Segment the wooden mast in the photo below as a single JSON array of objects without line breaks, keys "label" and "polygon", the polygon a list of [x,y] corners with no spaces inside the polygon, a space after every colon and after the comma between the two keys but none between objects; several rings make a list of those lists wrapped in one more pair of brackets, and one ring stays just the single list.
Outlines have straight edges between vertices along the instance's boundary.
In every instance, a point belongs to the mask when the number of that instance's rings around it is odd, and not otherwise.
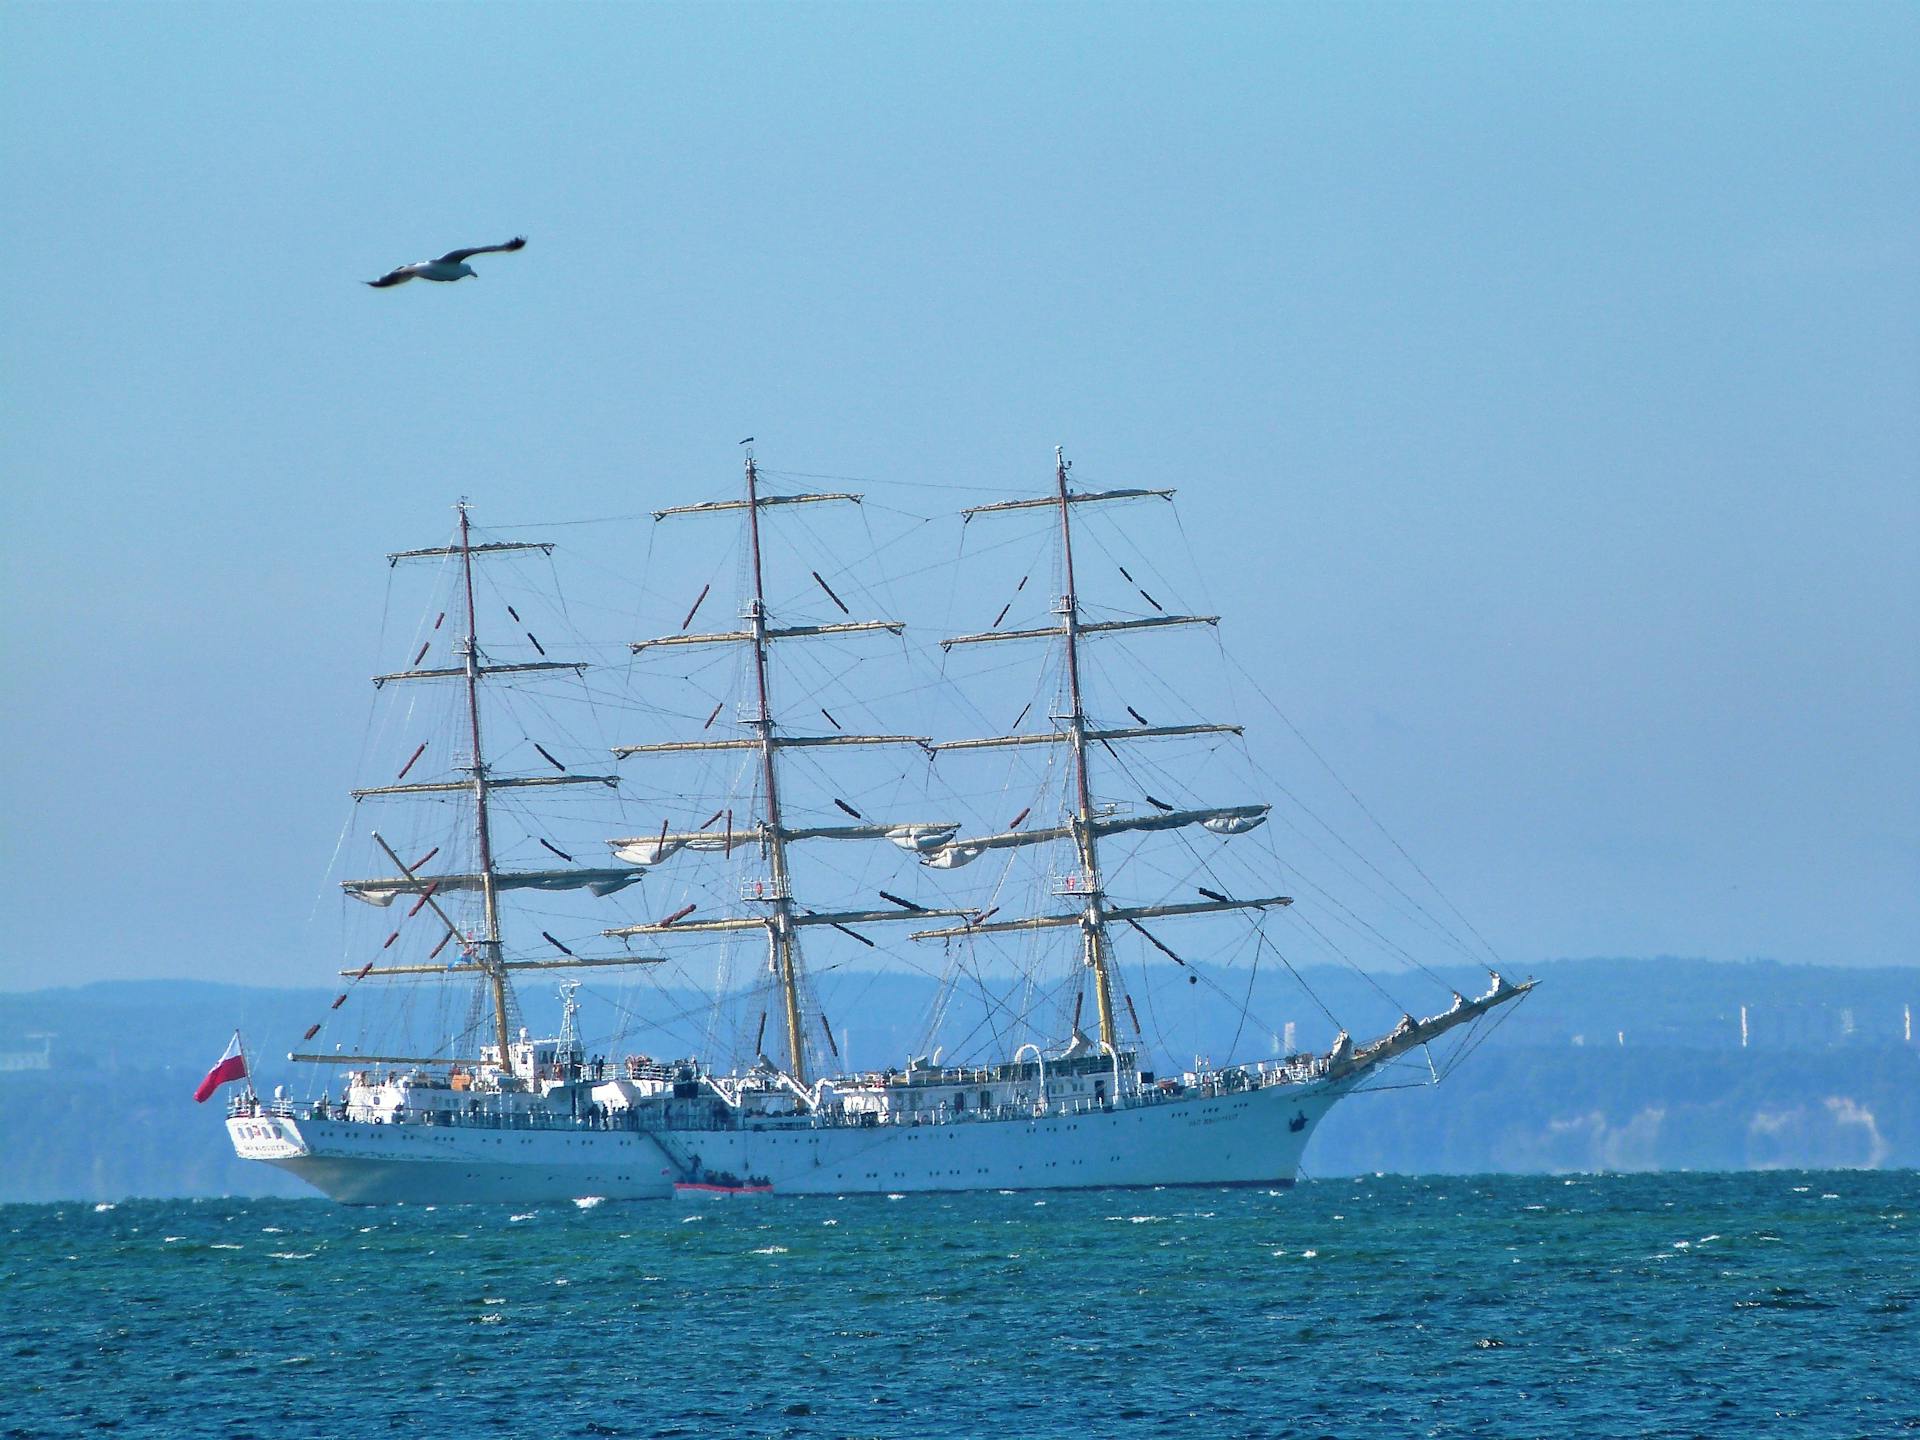
[{"label": "wooden mast", "polygon": [[[691,610],[678,633],[630,643],[636,655],[659,646],[740,644],[752,648],[755,708],[737,721],[749,733],[741,738],[632,744],[612,747],[616,757],[752,750],[758,753],[766,797],[764,818],[752,831],[771,867],[768,880],[742,899],[769,908],[756,914],[687,919],[688,910],[656,922],[608,928],[601,933],[611,938],[761,930],[768,936],[768,968],[778,982],[785,1033],[786,1076],[807,1105],[811,1077],[800,983],[800,932],[810,925],[846,930],[855,925],[924,921],[928,916],[965,917],[968,910],[926,907],[879,892],[895,908],[821,911],[796,903],[787,847],[789,842],[833,838],[903,842],[918,833],[940,837],[956,834],[958,824],[885,822],[846,808],[860,824],[785,824],[779,785],[778,751],[790,748],[890,745],[928,751],[932,741],[926,736],[843,733],[830,714],[833,734],[776,733],[771,706],[770,659],[775,643],[828,636],[902,633],[901,621],[857,619],[818,571],[812,576],[847,619],[824,623],[773,624],[767,609],[761,529],[762,508],[831,502],[862,503],[862,495],[844,492],[762,494],[752,450],[746,452],[744,497],[668,507],[652,512],[655,519],[746,511],[753,587],[741,613],[742,629],[690,634]],[[715,838],[705,830],[675,833],[664,829],[656,835],[610,840],[616,855],[631,864],[656,865],[683,847],[698,849]],[[736,833],[729,818],[724,850],[730,854]],[[753,1046],[757,1052],[765,1036],[764,1022]]]},{"label": "wooden mast", "polygon": [[467,632],[464,642],[464,676],[472,753],[472,783],[476,804],[476,836],[484,913],[483,934],[476,950],[491,987],[500,1066],[504,1074],[512,1075],[507,998],[499,928],[496,879],[491,846],[487,768],[484,762],[478,694],[480,673],[468,505],[463,499],[458,506],[460,518],[460,549],[467,616]]},{"label": "wooden mast", "polygon": [[[1061,638],[1065,646],[1069,714],[1051,716],[1051,729],[937,742],[926,747],[933,753],[1063,744],[1072,750],[1075,797],[1065,824],[1017,829],[1027,810],[1003,833],[957,837],[934,850],[929,864],[964,864],[990,850],[1072,840],[1081,869],[1068,883],[1054,886],[1055,895],[1080,901],[1078,911],[995,920],[976,915],[968,924],[912,932],[911,939],[931,940],[1069,927],[1080,929],[1084,965],[1093,972],[1100,1046],[1118,1061],[1120,1036],[1114,1005],[1113,956],[1108,929],[1114,921],[1136,926],[1144,920],[1288,906],[1289,896],[1237,899],[1201,888],[1205,900],[1144,905],[1109,905],[1099,864],[1098,839],[1107,834],[1204,826],[1222,835],[1241,834],[1265,822],[1270,806],[1254,804],[1178,808],[1155,801],[1156,814],[1138,817],[1096,812],[1090,779],[1089,746],[1150,739],[1241,734],[1239,725],[1216,723],[1151,724],[1134,711],[1135,726],[1106,727],[1089,724],[1080,677],[1080,647],[1083,639],[1130,631],[1217,624],[1219,616],[1159,614],[1131,619],[1084,621],[1080,615],[1072,547],[1072,507],[1088,503],[1173,498],[1173,490],[1132,488],[1071,492],[1064,453],[1057,447],[1054,493],[966,508],[961,514],[967,522],[981,515],[1049,509],[1057,510],[1065,591],[1053,609],[1060,623],[1016,630],[992,630],[947,638],[942,647]],[[1073,1021],[1078,1031],[1079,995]]]},{"label": "wooden mast", "polygon": [[1061,448],[1056,448],[1056,491],[1062,539],[1065,592],[1061,603],[1070,703],[1068,733],[1075,764],[1076,808],[1072,830],[1082,869],[1085,894],[1081,922],[1084,963],[1093,971],[1100,1043],[1110,1053],[1117,1053],[1118,1047],[1105,940],[1101,885],[1087,755],[1088,732],[1083,706],[1078,664],[1079,620],[1073,562],[1067,468]]},{"label": "wooden mast", "polygon": [[808,1082],[797,975],[793,905],[779,800],[768,681],[768,632],[760,540],[757,471],[751,450],[745,460],[748,525],[754,593],[748,603],[758,710],[749,723],[757,728],[767,806],[767,842],[771,868],[772,912],[767,922],[770,968],[780,982],[783,1000],[790,1078],[803,1088]]},{"label": "wooden mast", "polygon": [[[464,600],[466,625],[451,642],[453,665],[418,668],[429,647],[422,644],[410,668],[371,677],[377,690],[393,683],[460,680],[464,694],[471,761],[463,766],[456,755],[448,780],[405,781],[427,744],[422,743],[391,784],[353,790],[354,801],[466,793],[473,798],[477,868],[471,872],[420,873],[439,847],[410,867],[376,829],[371,836],[396,872],[390,875],[340,881],[344,893],[382,907],[405,893],[418,897],[409,915],[427,906],[449,933],[423,962],[381,966],[370,963],[341,973],[356,981],[375,976],[423,975],[446,979],[480,976],[487,982],[502,1077],[513,1076],[511,1020],[515,1011],[509,979],[513,971],[656,964],[660,958],[627,954],[607,957],[581,956],[555,941],[564,959],[506,959],[500,917],[501,892],[519,889],[591,890],[596,895],[611,894],[634,882],[642,872],[636,865],[599,868],[570,865],[564,869],[498,869],[491,830],[491,798],[494,790],[583,785],[617,787],[617,776],[569,773],[550,753],[540,751],[562,774],[496,776],[485,757],[480,698],[481,682],[503,675],[581,673],[586,662],[546,660],[496,664],[484,663],[478,641],[474,560],[510,552],[537,551],[550,556],[555,546],[547,542],[473,541],[468,503],[458,503],[459,533],[450,544],[387,553],[389,566],[412,560],[458,561],[459,572],[449,614]],[[483,898],[482,924],[461,928],[439,901],[456,892],[476,892]],[[465,960],[442,964],[434,959],[449,941],[458,942]],[[412,1057],[407,1063],[430,1063],[425,1057]],[[435,632],[447,617],[443,613],[434,623]]]}]

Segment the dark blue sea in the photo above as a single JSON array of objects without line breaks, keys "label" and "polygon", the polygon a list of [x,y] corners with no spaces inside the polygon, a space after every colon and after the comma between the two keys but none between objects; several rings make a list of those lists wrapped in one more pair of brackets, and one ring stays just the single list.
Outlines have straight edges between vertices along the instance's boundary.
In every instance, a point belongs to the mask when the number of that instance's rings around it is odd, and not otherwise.
[{"label": "dark blue sea", "polygon": [[9,1436],[1182,1437],[1878,1437],[1920,1431],[1920,1174],[1773,1172],[1766,1174],[1321,1180],[1287,1191],[1179,1190],[764,1201],[699,1214],[672,1203],[359,1209],[309,1201],[136,1202],[0,1208],[0,1433]]}]

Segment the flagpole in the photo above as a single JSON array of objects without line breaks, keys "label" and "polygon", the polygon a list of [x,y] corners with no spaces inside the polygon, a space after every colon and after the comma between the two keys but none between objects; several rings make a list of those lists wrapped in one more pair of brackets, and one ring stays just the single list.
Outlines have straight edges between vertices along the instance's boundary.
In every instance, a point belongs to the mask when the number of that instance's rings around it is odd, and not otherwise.
[{"label": "flagpole", "polygon": [[254,1086],[252,1063],[240,1031],[237,1027],[234,1033],[234,1039],[239,1049],[245,1070],[246,1095],[249,1099],[257,1101],[257,1093]]}]

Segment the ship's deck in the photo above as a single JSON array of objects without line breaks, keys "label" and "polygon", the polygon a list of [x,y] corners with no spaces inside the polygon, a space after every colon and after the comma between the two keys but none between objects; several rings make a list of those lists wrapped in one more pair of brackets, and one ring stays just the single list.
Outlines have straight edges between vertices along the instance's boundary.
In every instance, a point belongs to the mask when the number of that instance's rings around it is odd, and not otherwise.
[{"label": "ship's deck", "polygon": [[[855,1129],[966,1125],[1156,1107],[1326,1078],[1329,1067],[1321,1057],[1293,1057],[1282,1062],[1262,1062],[1156,1082],[1143,1075],[1137,1087],[1113,1096],[1084,1096],[956,1110],[940,1109],[849,1110],[836,1105],[779,1112],[734,1107],[710,1089],[695,1098],[661,1096],[624,1109],[593,1108],[592,1112],[487,1108],[485,1092],[474,1093],[476,1108],[466,1111],[423,1109],[393,1120],[362,1113],[344,1103],[236,1096],[229,1104],[229,1117],[258,1117],[498,1131],[592,1131],[667,1132]],[[1039,1080],[1040,1066],[1009,1064],[975,1071],[962,1069],[850,1077],[834,1082],[849,1090],[864,1086],[906,1087]],[[1048,1062],[1044,1070],[1048,1078],[1111,1072],[1112,1058],[1100,1056]]]}]

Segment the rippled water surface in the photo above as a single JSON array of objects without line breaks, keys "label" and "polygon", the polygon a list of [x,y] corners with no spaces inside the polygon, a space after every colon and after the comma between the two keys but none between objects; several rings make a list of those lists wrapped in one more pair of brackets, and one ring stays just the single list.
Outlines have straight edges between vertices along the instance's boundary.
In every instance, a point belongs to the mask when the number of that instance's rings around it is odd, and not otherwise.
[{"label": "rippled water surface", "polygon": [[0,1435],[897,1436],[1882,1436],[1920,1430],[1920,1174],[1781,1174],[1317,1181],[1286,1192],[1184,1190],[769,1201],[698,1213],[672,1203],[361,1209],[314,1202],[164,1202],[0,1208]]}]

